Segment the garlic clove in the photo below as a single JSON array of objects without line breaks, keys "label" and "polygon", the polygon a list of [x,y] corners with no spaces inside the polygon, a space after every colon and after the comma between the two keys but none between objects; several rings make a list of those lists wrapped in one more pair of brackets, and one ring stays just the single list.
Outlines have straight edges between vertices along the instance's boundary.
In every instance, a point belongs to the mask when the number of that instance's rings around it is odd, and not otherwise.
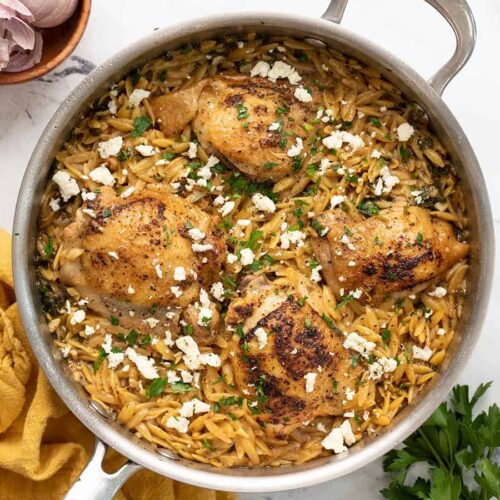
[{"label": "garlic clove", "polygon": [[35,41],[33,50],[27,51],[23,51],[11,53],[8,65],[2,70],[5,72],[17,72],[29,69],[40,62],[42,53],[43,41],[42,36],[39,32],[35,32]]},{"label": "garlic clove", "polygon": [[3,28],[9,32],[14,42],[18,44],[21,48],[27,50],[31,50],[34,48],[35,40],[35,33],[33,29],[26,22],[19,18],[14,17],[4,21]]}]

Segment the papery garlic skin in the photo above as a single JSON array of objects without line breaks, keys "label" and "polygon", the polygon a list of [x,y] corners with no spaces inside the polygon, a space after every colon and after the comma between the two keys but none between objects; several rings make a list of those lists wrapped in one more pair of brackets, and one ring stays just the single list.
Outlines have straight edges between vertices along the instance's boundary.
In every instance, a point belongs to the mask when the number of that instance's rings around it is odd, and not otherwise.
[{"label": "papery garlic skin", "polygon": [[49,28],[57,26],[69,19],[76,9],[79,0],[23,0],[24,5],[31,11],[34,17],[33,26],[41,28]]}]

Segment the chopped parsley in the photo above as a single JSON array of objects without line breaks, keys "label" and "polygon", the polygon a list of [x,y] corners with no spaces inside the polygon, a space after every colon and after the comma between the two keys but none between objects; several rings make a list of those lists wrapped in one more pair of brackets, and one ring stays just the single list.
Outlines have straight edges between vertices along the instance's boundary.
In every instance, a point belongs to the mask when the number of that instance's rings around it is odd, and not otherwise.
[{"label": "chopped parsley", "polygon": [[98,355],[96,359],[93,363],[92,365],[94,373],[95,372],[97,372],[106,356],[106,353],[102,347],[99,350]]},{"label": "chopped parsley", "polygon": [[236,105],[237,113],[237,118],[240,120],[242,120],[249,117],[248,108],[241,103],[239,103]]},{"label": "chopped parsley", "polygon": [[385,345],[388,345],[390,341],[391,337],[391,333],[389,329],[386,328],[381,331],[381,337]]},{"label": "chopped parsley", "polygon": [[264,170],[272,170],[276,165],[277,167],[278,163],[267,161],[269,162],[265,162],[263,165]]},{"label": "chopped parsley", "polygon": [[337,304],[336,309],[336,310],[340,309],[344,307],[355,298],[353,296],[352,294],[349,294],[346,296]]},{"label": "chopped parsley", "polygon": [[139,116],[134,119],[134,128],[132,132],[131,131],[131,136],[135,138],[138,137],[142,136],[152,125],[152,123],[150,119],[146,116]]},{"label": "chopped parsley", "polygon": [[173,393],[184,393],[192,391],[194,391],[194,388],[190,385],[186,383],[182,382],[177,382],[170,384],[170,387]]},{"label": "chopped parsley", "polygon": [[43,249],[44,253],[44,255],[46,258],[50,258],[54,253],[55,248],[54,245],[54,241],[52,237],[49,237],[46,242]]},{"label": "chopped parsley", "polygon": [[357,207],[359,211],[365,215],[370,216],[378,215],[379,214],[379,210],[378,206],[371,200],[365,199],[360,202],[360,203]]},{"label": "chopped parsley", "polygon": [[114,326],[118,326],[119,324],[119,319],[117,317],[113,316],[111,316],[110,319],[110,323]]},{"label": "chopped parsley", "polygon": [[375,127],[380,128],[382,124],[380,120],[378,118],[374,117],[370,117],[369,119],[370,123],[372,123]]},{"label": "chopped parsley", "polygon": [[167,379],[163,377],[159,377],[154,379],[149,385],[146,389],[146,399],[150,400],[150,399],[160,396],[163,392],[167,384]]},{"label": "chopped parsley", "polygon": [[416,238],[415,242],[418,246],[422,246],[423,244],[423,234],[420,232],[418,232]]}]

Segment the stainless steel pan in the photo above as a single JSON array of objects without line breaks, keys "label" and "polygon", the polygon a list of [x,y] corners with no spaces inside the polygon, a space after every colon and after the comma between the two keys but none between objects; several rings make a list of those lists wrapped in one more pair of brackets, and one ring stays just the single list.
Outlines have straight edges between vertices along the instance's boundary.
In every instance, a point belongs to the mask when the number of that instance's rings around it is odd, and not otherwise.
[{"label": "stainless steel pan", "polygon": [[[33,153],[24,177],[16,208],[13,249],[15,286],[20,313],[35,355],[54,388],[70,409],[98,438],[94,457],[66,498],[109,499],[128,477],[142,467],[177,480],[203,487],[233,491],[261,492],[291,489],[317,484],[355,471],[394,447],[421,425],[448,393],[470,357],[478,337],[485,314],[493,272],[494,247],[492,217],[484,179],[476,158],[462,129],[441,98],[444,88],[469,59],[475,43],[475,26],[472,14],[465,0],[425,0],[440,12],[452,26],[457,42],[456,50],[451,60],[427,82],[403,62],[371,42],[339,26],[347,0],[333,0],[321,20],[279,14],[255,13],[220,15],[212,18],[187,22],[154,33],[122,51],[99,67],[76,88],[62,104],[46,128]],[[82,389],[71,381],[67,368],[56,352],[44,318],[35,284],[34,250],[40,201],[54,155],[86,104],[131,68],[167,49],[186,43],[231,33],[243,33],[251,31],[291,35],[314,40],[319,44],[327,44],[380,69],[384,75],[426,110],[438,135],[448,149],[463,181],[470,218],[472,251],[469,290],[462,319],[449,357],[429,390],[396,418],[395,422],[379,435],[361,442],[342,455],[319,459],[302,465],[254,469],[217,469],[156,451],[104,416],[89,402]],[[100,467],[105,448],[104,442],[129,458],[130,462],[114,475],[106,475]]]}]

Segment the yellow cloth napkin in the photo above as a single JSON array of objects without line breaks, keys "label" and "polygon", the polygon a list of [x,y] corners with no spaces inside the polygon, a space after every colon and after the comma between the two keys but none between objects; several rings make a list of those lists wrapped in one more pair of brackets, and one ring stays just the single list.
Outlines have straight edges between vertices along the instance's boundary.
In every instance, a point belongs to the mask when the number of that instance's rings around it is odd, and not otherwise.
[{"label": "yellow cloth napkin", "polygon": [[[85,466],[93,449],[94,437],[69,411],[53,390],[43,372],[38,366],[22,327],[14,297],[11,263],[11,240],[8,234],[0,230],[0,500],[38,499],[49,500],[61,498]],[[127,481],[115,498],[119,500],[156,500],[234,500],[236,495],[197,488],[165,478],[149,471],[140,471]],[[124,460],[117,452],[108,452],[106,459],[106,468],[116,469]]]}]

